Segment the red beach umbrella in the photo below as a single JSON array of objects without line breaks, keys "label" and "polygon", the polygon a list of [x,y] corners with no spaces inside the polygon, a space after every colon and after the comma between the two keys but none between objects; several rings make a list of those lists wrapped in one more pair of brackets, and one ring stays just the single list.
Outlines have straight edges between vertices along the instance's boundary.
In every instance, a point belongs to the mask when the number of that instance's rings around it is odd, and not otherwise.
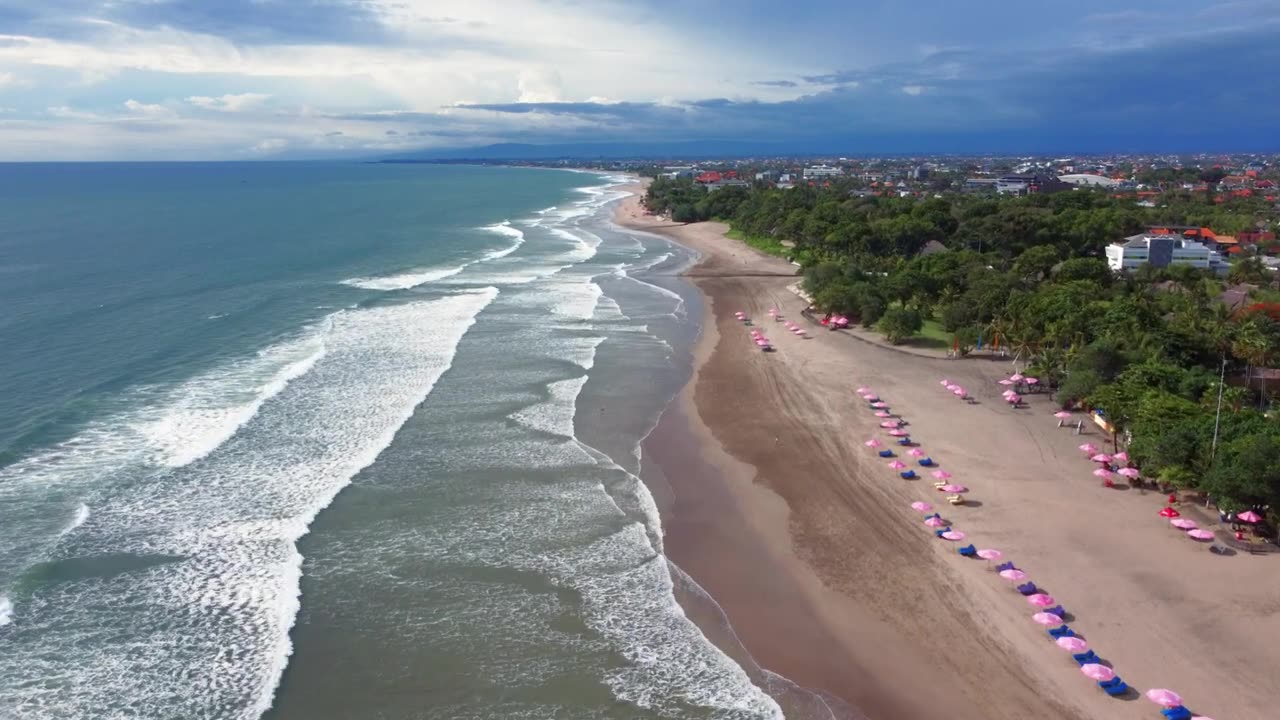
[{"label": "red beach umbrella", "polygon": [[1162,517],[1167,518],[1176,518],[1181,516],[1179,511],[1169,506],[1167,506],[1160,510],[1158,514]]}]

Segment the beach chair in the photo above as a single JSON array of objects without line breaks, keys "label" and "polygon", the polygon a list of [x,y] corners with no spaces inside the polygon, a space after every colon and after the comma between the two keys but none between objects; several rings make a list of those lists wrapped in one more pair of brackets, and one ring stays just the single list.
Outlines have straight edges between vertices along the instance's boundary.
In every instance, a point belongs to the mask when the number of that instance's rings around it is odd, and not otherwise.
[{"label": "beach chair", "polygon": [[957,494],[953,495],[950,495],[945,498],[950,504],[955,505],[963,505],[965,501],[962,495]]},{"label": "beach chair", "polygon": [[1193,717],[1191,712],[1184,706],[1179,705],[1161,710],[1161,714],[1170,720],[1189,720]]},{"label": "beach chair", "polygon": [[996,565],[995,568],[996,572],[1002,572],[1006,570],[1016,569],[1014,563],[1010,562],[1007,562]]},{"label": "beach chair", "polygon": [[1117,677],[1114,679],[1118,682],[1111,686],[1102,688],[1108,695],[1114,697],[1118,697],[1124,695],[1129,692],[1129,686]]},{"label": "beach chair", "polygon": [[878,453],[880,457],[885,458],[890,458],[894,457],[894,452],[890,449],[885,449]]},{"label": "beach chair", "polygon": [[1028,596],[1039,592],[1039,590],[1033,582],[1028,582],[1021,585],[1018,585],[1016,589],[1024,596]]},{"label": "beach chair", "polygon": [[949,532],[947,528],[940,528],[935,531],[935,536],[941,538],[944,533]]},{"label": "beach chair", "polygon": [[908,437],[903,437],[897,441],[897,444],[901,446],[910,446],[913,441]]},{"label": "beach chair", "polygon": [[917,476],[914,470],[909,470],[900,473],[901,478],[905,480],[909,480],[916,479]]},{"label": "beach chair", "polygon": [[1100,663],[1100,658],[1095,654],[1093,650],[1089,650],[1085,652],[1071,655],[1077,663],[1082,666],[1086,664],[1096,663]]},{"label": "beach chair", "polygon": [[1047,631],[1050,636],[1056,640],[1065,637],[1072,637],[1076,636],[1074,632],[1068,625],[1064,624],[1056,628],[1051,628]]},{"label": "beach chair", "polygon": [[1054,607],[1046,609],[1042,612],[1044,612],[1056,615],[1060,617],[1065,617],[1067,613],[1061,604]]},{"label": "beach chair", "polygon": [[931,467],[935,465],[934,461],[929,457],[918,460],[918,464],[923,467]]},{"label": "beach chair", "polygon": [[964,547],[958,548],[958,553],[965,557],[976,557],[977,553],[976,547],[972,544]]}]

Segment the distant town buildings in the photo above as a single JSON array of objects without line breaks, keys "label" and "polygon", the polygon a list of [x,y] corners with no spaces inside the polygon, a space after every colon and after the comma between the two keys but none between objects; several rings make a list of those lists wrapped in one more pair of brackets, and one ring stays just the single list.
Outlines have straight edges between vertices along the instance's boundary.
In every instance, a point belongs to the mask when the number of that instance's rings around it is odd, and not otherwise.
[{"label": "distant town buildings", "polygon": [[1107,264],[1115,272],[1131,271],[1145,264],[1158,268],[1182,265],[1211,270],[1225,275],[1229,266],[1222,256],[1202,242],[1172,234],[1141,233],[1106,247]]},{"label": "distant town buildings", "polygon": [[819,165],[806,167],[802,171],[803,179],[821,179],[844,176],[844,172],[842,168],[826,165]]},{"label": "distant town buildings", "polygon": [[1058,176],[1059,180],[1068,184],[1079,187],[1117,188],[1123,184],[1123,181],[1096,174],[1069,174]]},{"label": "distant town buildings", "polygon": [[1071,189],[1072,186],[1054,177],[1038,173],[1033,174],[1010,174],[998,178],[996,185],[996,192],[1003,195],[1026,195],[1040,193],[1052,193]]}]

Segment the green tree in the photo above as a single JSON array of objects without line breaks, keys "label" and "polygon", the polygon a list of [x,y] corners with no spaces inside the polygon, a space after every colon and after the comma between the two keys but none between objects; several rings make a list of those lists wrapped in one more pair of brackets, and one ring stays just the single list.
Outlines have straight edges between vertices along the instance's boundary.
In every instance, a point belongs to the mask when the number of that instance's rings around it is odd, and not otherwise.
[{"label": "green tree", "polygon": [[923,326],[923,319],[918,311],[912,308],[898,306],[894,306],[885,311],[877,326],[883,332],[890,343],[897,345],[918,333]]}]

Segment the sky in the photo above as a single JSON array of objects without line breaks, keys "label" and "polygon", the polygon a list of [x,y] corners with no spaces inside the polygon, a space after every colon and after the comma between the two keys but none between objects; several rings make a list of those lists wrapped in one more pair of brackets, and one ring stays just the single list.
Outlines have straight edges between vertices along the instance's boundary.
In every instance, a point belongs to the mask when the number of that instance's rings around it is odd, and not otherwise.
[{"label": "sky", "polygon": [[0,160],[218,160],[402,156],[416,151],[507,143],[671,143],[709,140],[767,144],[782,151],[881,152],[1024,152],[1280,150],[1280,0],[791,0],[19,0],[0,0]]}]

